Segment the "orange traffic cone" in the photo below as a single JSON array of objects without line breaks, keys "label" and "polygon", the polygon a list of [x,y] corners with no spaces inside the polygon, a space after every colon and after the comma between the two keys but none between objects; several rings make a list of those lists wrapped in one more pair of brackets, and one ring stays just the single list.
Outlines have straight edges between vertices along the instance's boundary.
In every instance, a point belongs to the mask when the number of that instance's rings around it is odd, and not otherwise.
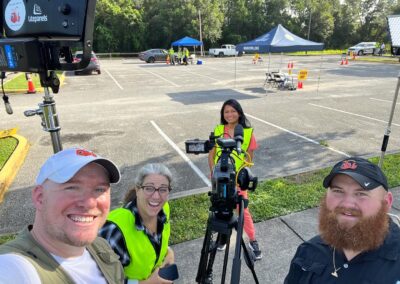
[{"label": "orange traffic cone", "polygon": [[348,59],[346,57],[345,61],[345,65],[348,65]]},{"label": "orange traffic cone", "polygon": [[36,93],[35,87],[33,83],[32,79],[30,75],[26,73],[26,77],[28,81],[28,87],[27,94],[32,94]]},{"label": "orange traffic cone", "polygon": [[303,85],[302,81],[298,81],[297,87],[298,89],[302,89],[303,87]]},{"label": "orange traffic cone", "polygon": [[171,56],[167,55],[166,62],[166,64],[170,64],[170,57]]},{"label": "orange traffic cone", "polygon": [[340,65],[344,65],[344,60],[342,58]]}]

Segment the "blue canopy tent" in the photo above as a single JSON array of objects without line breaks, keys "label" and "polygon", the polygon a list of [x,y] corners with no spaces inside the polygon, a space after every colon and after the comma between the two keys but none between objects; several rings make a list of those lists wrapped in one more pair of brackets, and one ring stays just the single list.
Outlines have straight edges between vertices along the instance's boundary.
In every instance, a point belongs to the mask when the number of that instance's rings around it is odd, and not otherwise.
[{"label": "blue canopy tent", "polygon": [[289,31],[279,24],[279,25],[267,33],[253,40],[243,43],[236,45],[236,49],[238,52],[253,53],[284,52],[307,51],[314,51],[323,50],[325,44],[310,41],[299,37],[293,34]]},{"label": "blue canopy tent", "polygon": [[172,43],[172,46],[201,46],[202,44],[202,42],[187,36],[185,37],[180,39]]}]

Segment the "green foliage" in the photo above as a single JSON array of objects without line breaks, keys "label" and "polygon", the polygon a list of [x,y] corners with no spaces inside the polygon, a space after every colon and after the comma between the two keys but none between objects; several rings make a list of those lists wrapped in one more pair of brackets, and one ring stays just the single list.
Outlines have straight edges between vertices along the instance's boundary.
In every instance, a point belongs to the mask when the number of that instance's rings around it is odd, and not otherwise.
[{"label": "green foliage", "polygon": [[0,171],[13,152],[17,145],[18,141],[13,137],[6,137],[4,138],[0,138]]},{"label": "green foliage", "polygon": [[15,234],[12,234],[8,235],[0,236],[0,245],[14,239],[16,235]]},{"label": "green foliage", "polygon": [[207,48],[226,43],[235,44],[252,39],[263,34],[280,23],[297,35],[318,42],[324,42],[326,48],[339,48],[343,49],[362,41],[386,41],[388,37],[387,30],[386,15],[399,14],[400,8],[398,1],[388,0],[274,0],[195,0],[191,1],[181,0],[97,0],[94,39],[94,50],[100,52],[135,52],[150,48],[168,48],[172,42],[184,36],[189,36],[200,39],[200,16],[203,40]]}]

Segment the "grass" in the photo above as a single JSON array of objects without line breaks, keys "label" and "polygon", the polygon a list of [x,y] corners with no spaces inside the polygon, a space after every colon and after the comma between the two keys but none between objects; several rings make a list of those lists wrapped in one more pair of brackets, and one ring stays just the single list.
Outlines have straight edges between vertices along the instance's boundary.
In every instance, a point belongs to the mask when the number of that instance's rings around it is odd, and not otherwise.
[{"label": "grass", "polygon": [[[269,180],[260,183],[257,189],[249,194],[250,203],[249,207],[252,213],[255,222],[261,222],[276,217],[318,206],[320,200],[326,190],[322,185],[323,178],[329,173],[330,168],[325,168],[320,170]],[[175,244],[204,236],[209,210],[210,203],[208,194],[199,194],[170,201],[171,215],[171,244]],[[383,166],[383,170],[387,176],[390,188],[400,185],[400,153],[385,156]],[[0,244],[14,238],[14,235],[0,236]],[[369,160],[377,164],[379,159],[377,157]]]},{"label": "grass", "polygon": [[[18,73],[15,77],[4,83],[4,86],[5,92],[13,91],[18,90],[22,90],[27,89],[28,85],[25,75],[25,73]],[[40,79],[38,74],[32,72],[31,76],[33,83],[34,84],[36,88],[40,87]],[[56,71],[57,76],[59,77],[62,75],[63,71]]]},{"label": "grass", "polygon": [[6,137],[4,138],[0,138],[0,170],[1,170],[10,156],[13,152],[17,145],[18,141],[13,137]]}]

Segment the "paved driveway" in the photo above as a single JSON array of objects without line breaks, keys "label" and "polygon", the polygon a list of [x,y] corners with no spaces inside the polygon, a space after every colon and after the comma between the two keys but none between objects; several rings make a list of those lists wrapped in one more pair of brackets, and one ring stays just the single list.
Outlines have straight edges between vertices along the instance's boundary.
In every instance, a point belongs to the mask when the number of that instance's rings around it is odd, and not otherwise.
[{"label": "paved driveway", "polygon": [[[214,126],[219,122],[219,110],[224,100],[234,97],[240,101],[254,128],[259,147],[256,153],[254,172],[262,179],[288,175],[328,166],[346,155],[379,156],[383,135],[385,130],[396,85],[399,70],[397,65],[351,62],[346,66],[341,66],[339,57],[278,57],[264,58],[263,64],[252,64],[251,57],[229,58],[206,58],[203,65],[171,66],[164,64],[147,64],[134,59],[124,60],[102,60],[102,75],[78,76],[67,74],[66,83],[55,97],[61,126],[61,136],[64,147],[79,145],[90,148],[113,160],[120,166],[123,176],[122,182],[115,187],[112,194],[113,206],[117,205],[132,184],[137,169],[147,162],[164,162],[170,167],[175,177],[174,194],[185,194],[197,189],[205,189],[209,185],[207,155],[185,155],[184,141],[193,138],[207,139]],[[0,233],[15,231],[33,219],[30,193],[39,167],[52,152],[49,135],[41,130],[39,117],[24,118],[23,110],[35,108],[41,100],[42,94],[10,96],[15,115],[7,116],[4,112],[0,124],[0,130],[20,126],[19,133],[30,141],[31,148],[24,164],[0,207]],[[294,62],[294,74],[301,69],[308,69],[308,76],[303,89],[295,91],[263,90],[265,71],[285,70],[288,62]],[[400,143],[400,119],[395,114],[388,151],[398,151]]]}]

